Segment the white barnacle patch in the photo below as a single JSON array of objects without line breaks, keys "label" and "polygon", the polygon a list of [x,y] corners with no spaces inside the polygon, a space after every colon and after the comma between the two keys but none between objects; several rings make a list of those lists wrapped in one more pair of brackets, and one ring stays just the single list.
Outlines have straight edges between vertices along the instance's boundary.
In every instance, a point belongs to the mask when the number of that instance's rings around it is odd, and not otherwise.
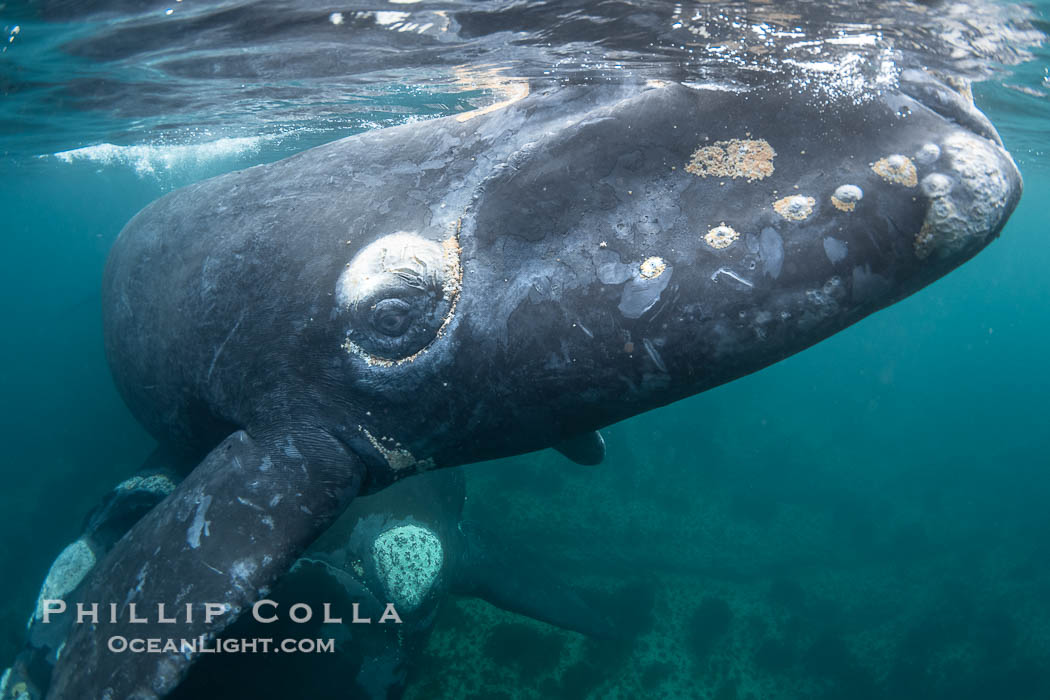
[{"label": "white barnacle patch", "polygon": [[378,439],[364,427],[358,426],[372,445],[383,457],[391,469],[396,472],[411,470],[424,471],[434,467],[434,462],[432,458],[418,460],[412,453],[390,438]]},{"label": "white barnacle patch", "polygon": [[957,253],[976,241],[980,241],[993,230],[1000,219],[1010,191],[1010,185],[1003,163],[1003,157],[997,147],[984,139],[959,131],[944,139],[942,152],[947,158],[952,176],[936,173],[926,176],[923,181],[923,192],[930,200],[924,222],[914,241],[914,247],[917,258],[924,259],[935,253],[940,257]]},{"label": "white barnacle patch", "polygon": [[699,177],[744,178],[749,182],[763,179],[773,174],[774,170],[773,160],[777,154],[770,144],[763,139],[734,139],[726,141],[719,141],[696,149],[685,167],[685,171]]},{"label": "white barnacle patch", "polygon": [[370,365],[391,366],[414,360],[442,334],[454,315],[462,281],[458,227],[446,240],[434,241],[411,232],[397,232],[376,240],[358,252],[343,271],[336,284],[336,301],[352,321],[343,346],[348,353],[361,357]]},{"label": "white barnacle patch", "polygon": [[136,475],[123,481],[117,486],[115,490],[123,492],[140,490],[141,491],[146,491],[153,494],[164,495],[170,494],[175,488],[175,484],[169,477],[159,474],[156,474],[144,477]]},{"label": "white barnacle patch", "polygon": [[137,489],[143,478],[139,476],[133,476],[121,482],[116,486],[115,490],[120,491],[131,491]]},{"label": "white barnacle patch", "polygon": [[800,222],[806,219],[812,214],[815,203],[815,198],[801,195],[792,195],[776,201],[773,205],[774,210],[783,218],[792,221]]},{"label": "white barnacle patch", "polygon": [[201,536],[206,536],[210,535],[209,528],[210,521],[205,519],[207,511],[210,506],[212,499],[211,495],[205,495],[198,501],[196,510],[193,521],[187,531],[187,542],[190,547],[194,549],[199,548]]},{"label": "white barnacle patch", "polygon": [[373,541],[372,554],[377,574],[390,600],[401,610],[413,611],[421,604],[437,579],[443,564],[443,547],[437,536],[427,528],[414,525],[404,525],[384,531]]},{"label": "white barnacle patch", "polygon": [[739,234],[731,227],[722,222],[720,225],[710,229],[704,237],[705,242],[714,249],[723,249],[728,247],[739,238]]},{"label": "white barnacle patch", "polygon": [[952,185],[951,178],[941,173],[931,173],[923,178],[921,182],[921,189],[926,196],[932,199],[942,197],[946,195],[951,191]]},{"label": "white barnacle patch", "polygon": [[154,494],[169,495],[175,488],[175,484],[171,479],[163,475],[157,474],[142,478],[139,488]]},{"label": "white barnacle patch", "polygon": [[872,170],[887,182],[908,187],[914,187],[917,183],[917,169],[909,157],[899,154],[894,154],[879,160],[872,165]]},{"label": "white barnacle patch", "polygon": [[44,608],[44,601],[61,599],[76,588],[96,563],[96,557],[88,544],[80,538],[66,547],[59,555],[53,563],[40,590],[33,619],[42,619]]},{"label": "white barnacle patch", "polygon": [[863,197],[863,192],[860,187],[850,184],[845,184],[838,187],[831,196],[831,202],[834,207],[840,211],[847,212],[853,212],[857,204]]},{"label": "white barnacle patch", "polygon": [[931,165],[939,159],[941,154],[941,149],[936,143],[926,143],[920,148],[916,154],[916,159],[920,164],[927,165]]}]

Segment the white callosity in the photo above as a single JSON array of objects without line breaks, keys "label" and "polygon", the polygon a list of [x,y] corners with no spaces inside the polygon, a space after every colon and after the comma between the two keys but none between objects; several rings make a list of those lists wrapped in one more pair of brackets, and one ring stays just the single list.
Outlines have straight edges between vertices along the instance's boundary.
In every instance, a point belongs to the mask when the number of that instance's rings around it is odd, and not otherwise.
[{"label": "white callosity", "polygon": [[154,494],[165,495],[169,494],[174,490],[175,486],[174,482],[164,475],[157,474],[144,477],[136,475],[120,483],[115,489],[119,491],[123,491],[144,490]]},{"label": "white callosity", "polygon": [[[427,239],[413,232],[396,232],[374,241],[359,251],[348,264],[336,283],[336,299],[340,307],[350,313],[355,320],[343,346],[346,351],[362,358],[370,365],[389,366],[412,361],[442,334],[453,317],[462,279],[458,229],[441,241]],[[388,327],[377,326],[374,314],[381,313],[392,319],[411,319],[407,325]],[[379,311],[384,305],[388,307],[383,313]]]},{"label": "white callosity", "polygon": [[412,611],[422,603],[439,575],[443,562],[443,547],[437,536],[427,528],[414,525],[404,525],[384,531],[373,541],[372,554],[378,576],[387,594],[398,609]]},{"label": "white callosity", "polygon": [[917,152],[915,159],[920,163],[924,165],[930,165],[937,161],[940,157],[941,153],[940,148],[937,144],[931,143],[924,144]]},{"label": "white callosity", "polygon": [[59,600],[75,589],[95,564],[97,559],[90,547],[82,540],[78,539],[66,547],[59,555],[53,563],[41,588],[33,618],[42,620],[45,600]]},{"label": "white callosity", "polygon": [[857,204],[863,197],[863,192],[860,187],[850,184],[845,184],[838,187],[834,192],[831,198],[831,202],[835,208],[841,211],[850,212],[854,210]]},{"label": "white callosity", "polygon": [[944,196],[948,194],[952,187],[952,182],[950,178],[940,173],[931,173],[923,178],[920,184],[924,194],[931,199]]},{"label": "white callosity", "polygon": [[385,237],[367,246],[357,254],[339,278],[337,286],[337,300],[345,307],[351,307],[371,297],[378,289],[396,282],[407,272],[418,278],[420,283],[430,288],[440,288],[443,283],[444,253],[440,244],[412,233],[400,232]]},{"label": "white callosity", "polygon": [[975,241],[981,240],[994,229],[1001,218],[1011,189],[1000,150],[989,141],[958,131],[943,142],[942,153],[948,161],[950,175],[935,173],[925,176],[922,185],[923,192],[930,200],[924,223],[914,241],[916,256],[923,260],[934,254],[941,257],[958,253]]}]

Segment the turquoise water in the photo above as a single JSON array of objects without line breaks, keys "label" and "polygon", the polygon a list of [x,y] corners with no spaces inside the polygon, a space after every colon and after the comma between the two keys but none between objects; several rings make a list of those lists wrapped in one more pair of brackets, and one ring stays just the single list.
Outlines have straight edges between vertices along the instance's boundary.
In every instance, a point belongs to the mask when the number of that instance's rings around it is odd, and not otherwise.
[{"label": "turquoise water", "polygon": [[[1045,402],[1050,385],[1050,246],[1046,202],[1050,200],[1050,87],[1044,82],[1050,55],[1043,46],[1032,60],[976,88],[976,100],[996,125],[1025,177],[1025,196],[998,241],[946,278],[791,359],[728,385],[607,429],[608,461],[598,468],[576,467],[549,452],[469,467],[468,513],[519,538],[546,543],[581,580],[614,591],[633,585],[623,601],[645,628],[635,644],[601,644],[468,600],[447,600],[408,693],[410,697],[954,698],[1044,698],[1050,695],[1050,445]],[[99,281],[109,246],[129,217],[162,193],[205,177],[279,158],[359,128],[352,124],[207,152],[190,152],[167,169],[155,154],[70,162],[11,147],[0,162],[5,328],[0,358],[4,402],[0,502],[0,667],[16,654],[39,586],[55,554],[78,534],[84,516],[112,486],[137,468],[152,443],[115,394],[102,351]],[[463,95],[406,94],[404,112],[380,115],[388,120],[464,109]],[[31,113],[7,126],[7,144],[16,144],[19,127],[33,134]],[[1050,21],[1050,3],[1036,7]]]}]

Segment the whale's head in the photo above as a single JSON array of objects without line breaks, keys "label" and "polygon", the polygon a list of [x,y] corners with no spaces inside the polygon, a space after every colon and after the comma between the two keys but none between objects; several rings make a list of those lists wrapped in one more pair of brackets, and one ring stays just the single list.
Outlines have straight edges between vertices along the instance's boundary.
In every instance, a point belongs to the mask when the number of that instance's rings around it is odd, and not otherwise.
[{"label": "whale's head", "polygon": [[932,99],[939,112],[902,93],[877,94],[860,101],[821,102],[812,95],[784,90],[739,92],[665,85],[627,94],[565,99],[574,107],[556,118],[534,116],[529,103],[494,114],[476,130],[520,136],[511,153],[488,163],[453,226],[389,233],[359,250],[341,276],[337,295],[352,317],[344,348],[371,367],[367,376],[374,393],[413,405],[421,426],[409,434],[428,436],[412,448],[370,434],[368,442],[408,473],[420,465],[404,455],[426,454],[439,465],[540,448],[740,377],[807,347],[938,279],[994,241],[1020,197],[1022,179],[994,130],[972,105]]}]

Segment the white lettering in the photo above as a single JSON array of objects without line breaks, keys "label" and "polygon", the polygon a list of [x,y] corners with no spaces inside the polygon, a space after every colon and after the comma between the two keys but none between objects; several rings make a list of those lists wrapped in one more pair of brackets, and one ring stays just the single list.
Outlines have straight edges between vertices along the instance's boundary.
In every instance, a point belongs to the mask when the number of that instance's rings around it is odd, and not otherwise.
[{"label": "white lettering", "polygon": [[137,617],[137,609],[135,603],[131,603],[128,605],[129,611],[129,617],[128,622],[138,624],[142,623],[146,623],[149,621],[145,618]]},{"label": "white lettering", "polygon": [[205,611],[205,623],[209,624],[213,621],[214,617],[223,615],[226,611],[226,605],[219,603],[204,603]]},{"label": "white lettering", "polygon": [[94,624],[98,624],[98,603],[92,603],[90,607],[90,611],[85,610],[83,603],[77,603],[77,613],[76,624],[82,624],[85,618],[90,617],[90,621]]},{"label": "white lettering", "polygon": [[158,618],[157,622],[162,624],[166,623],[169,624],[176,623],[175,617],[167,618],[165,616],[165,603],[158,603]]},{"label": "white lettering", "polygon": [[[312,610],[309,605],[302,603],[296,603],[289,608],[289,615],[292,621],[298,623],[303,623],[309,621],[312,617]],[[297,615],[297,610],[303,610],[306,612],[301,615]]]},{"label": "white lettering", "polygon": [[402,621],[392,603],[387,603],[384,611],[378,623],[383,623],[391,620],[401,625]]},{"label": "white lettering", "polygon": [[331,603],[324,603],[323,606],[324,615],[323,624],[332,623],[342,623],[342,617],[335,618],[331,617]]},{"label": "white lettering", "polygon": [[45,599],[44,602],[43,616],[42,620],[44,624],[48,624],[50,621],[50,614],[60,614],[66,611],[66,604],[63,600]]},{"label": "white lettering", "polygon": [[258,601],[253,605],[252,612],[253,618],[260,623],[271,623],[279,620],[276,614],[264,618],[260,612],[260,608],[264,605],[271,605],[276,611],[277,605],[275,601],[268,599],[263,599]]},{"label": "white lettering", "polygon": [[371,623],[371,618],[359,618],[359,608],[360,604],[355,602],[352,606],[353,615],[352,624],[361,623]]}]

